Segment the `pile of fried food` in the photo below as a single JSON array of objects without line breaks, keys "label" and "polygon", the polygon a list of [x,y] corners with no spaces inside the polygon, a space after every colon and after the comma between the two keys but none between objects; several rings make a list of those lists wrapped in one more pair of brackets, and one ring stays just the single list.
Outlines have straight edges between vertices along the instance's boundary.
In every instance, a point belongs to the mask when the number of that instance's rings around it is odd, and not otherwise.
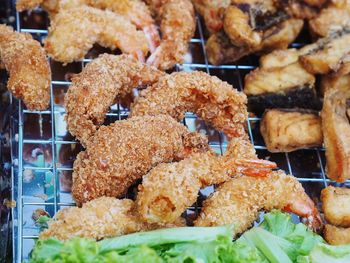
[{"label": "pile of fried food", "polygon": [[[260,128],[268,150],[272,152],[287,152],[308,147],[326,145],[327,173],[331,179],[342,182],[350,177],[350,68],[347,60],[350,49],[350,4],[340,0],[306,1],[241,0],[223,1],[193,0],[194,4],[212,34],[207,43],[207,51],[211,62],[215,64],[237,60],[245,55],[273,51],[260,58],[260,67],[246,75],[244,92],[240,92],[226,82],[200,71],[167,73],[163,72],[182,60],[195,29],[194,10],[190,0],[139,1],[42,0],[31,1],[21,0],[17,2],[17,10],[30,9],[40,5],[50,14],[51,24],[44,48],[28,34],[15,32],[7,26],[0,25],[0,59],[10,75],[7,88],[31,110],[43,110],[49,106],[51,73],[46,54],[63,63],[69,63],[83,58],[94,43],[114,49],[119,48],[125,55],[103,54],[86,65],[81,73],[74,75],[65,98],[66,120],[69,131],[85,148],[74,161],[72,195],[78,206],[60,210],[40,235],[42,240],[54,237],[63,241],[78,237],[100,240],[141,231],[186,226],[182,214],[197,201],[199,191],[207,186],[216,185],[215,191],[203,204],[193,226],[206,227],[233,224],[232,237],[241,234],[252,226],[261,211],[277,209],[298,214],[310,229],[318,232],[323,226],[322,219],[315,205],[296,178],[278,170],[275,163],[258,158],[247,133],[248,109],[263,115]],[[350,194],[348,189],[329,187],[322,191],[323,208],[327,222],[324,234],[326,240],[332,244],[349,243]],[[217,130],[224,133],[229,141],[225,155],[218,155],[209,147],[208,140],[203,134],[189,131],[181,122],[186,112],[192,112]],[[104,125],[106,114],[117,99],[130,96],[135,88],[143,89],[130,105],[130,113],[127,119]],[[318,40],[299,49],[285,49],[300,34],[304,21],[308,22],[311,33]],[[141,180],[135,200],[124,198],[129,188]],[[320,74],[323,102],[316,96],[316,78]],[[162,35],[160,39],[153,17],[159,21]],[[150,52],[150,56],[145,63],[145,57]],[[322,108],[321,118],[317,111]]]}]

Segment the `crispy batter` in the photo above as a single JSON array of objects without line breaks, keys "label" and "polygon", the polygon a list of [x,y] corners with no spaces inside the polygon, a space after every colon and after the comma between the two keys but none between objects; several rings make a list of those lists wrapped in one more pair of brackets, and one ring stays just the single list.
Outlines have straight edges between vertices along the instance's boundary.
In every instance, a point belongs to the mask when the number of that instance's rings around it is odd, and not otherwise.
[{"label": "crispy batter", "polygon": [[81,6],[58,13],[51,22],[48,37],[45,42],[45,48],[49,55],[58,61],[65,63],[69,63],[83,58],[86,53],[92,48],[93,44],[98,43],[103,46],[114,49],[119,48],[122,52],[130,54],[143,61],[145,56],[148,52],[147,40],[142,31],[138,31],[135,26],[126,19],[108,10],[102,10],[86,6]]},{"label": "crispy batter", "polygon": [[[38,238],[42,239],[46,239],[50,237],[55,237],[60,240],[65,241],[77,236],[87,238],[99,240],[105,238],[118,236],[141,231],[146,231],[161,227],[159,225],[143,223],[139,218],[135,212],[135,206],[133,201],[129,199],[124,199],[120,200],[112,197],[101,197],[84,204],[82,208],[75,207],[67,208],[58,211],[53,220],[48,222],[49,228],[43,231]],[[165,226],[183,226],[184,224],[178,219],[174,224]]]},{"label": "crispy batter", "polygon": [[329,37],[320,39],[314,44],[311,44],[318,46],[314,50],[300,57],[299,59],[303,66],[309,73],[314,74],[326,74],[338,71],[341,67],[344,59],[346,58],[350,51],[350,45],[348,44],[350,40],[350,31],[346,29],[333,33]]},{"label": "crispy batter", "polygon": [[195,226],[210,226],[230,224],[234,224],[234,235],[243,232],[252,225],[258,214],[261,209],[268,211],[275,208],[291,211],[303,217],[307,217],[307,221],[308,225],[316,229],[320,228],[321,222],[317,209],[312,201],[305,192],[302,186],[295,177],[286,175],[283,171],[272,172],[266,177],[253,177],[245,176],[234,178],[219,186],[215,193],[204,202],[203,208],[198,218],[195,222]]},{"label": "crispy batter", "polygon": [[322,95],[324,95],[325,92],[330,89],[336,89],[341,91],[342,92],[346,92],[350,90],[350,76],[349,74],[338,77],[339,76],[331,76],[327,75],[323,76],[322,77],[320,85],[320,90]]},{"label": "crispy batter", "polygon": [[194,35],[196,26],[195,19],[194,8],[190,0],[167,0],[161,7],[158,14],[161,21],[160,29],[162,34],[161,44],[152,55],[148,58],[147,63],[156,67],[162,70],[172,69],[176,63],[183,63],[186,54],[188,50],[190,40]]},{"label": "crispy batter", "polygon": [[321,119],[318,114],[297,110],[286,110],[272,109],[266,111],[263,116],[260,126],[260,130],[268,150],[271,152],[289,152],[301,149],[322,145],[323,139],[321,123]]},{"label": "crispy batter", "polygon": [[[309,20],[317,16],[320,10],[320,8],[324,3],[325,0],[320,1],[320,0],[311,1],[291,0],[285,0],[283,1],[276,1],[280,7],[281,8],[290,16],[294,18],[303,19]],[[314,2],[314,4],[309,4],[305,2]]]},{"label": "crispy batter", "polygon": [[323,211],[327,222],[333,225],[344,227],[350,227],[350,189],[330,186],[329,186],[321,191],[321,198],[323,206]]},{"label": "crispy batter", "polygon": [[108,126],[102,126],[88,143],[85,151],[79,153],[73,167],[73,181],[72,194],[77,203],[83,203],[101,196],[119,197],[125,193],[129,187],[144,175],[153,167],[160,163],[176,160],[180,160],[192,152],[200,152],[208,150],[207,140],[204,136],[197,133],[191,133],[181,124],[169,116],[159,115],[154,117],[150,116],[135,117],[130,119],[116,122]]},{"label": "crispy batter", "polygon": [[30,34],[14,32],[11,27],[0,24],[0,59],[8,72],[10,76],[7,85],[8,90],[12,92],[15,97],[22,99],[26,106],[30,110],[44,110],[49,106],[50,98],[50,93],[51,71],[45,52],[38,41],[34,40]]},{"label": "crispy batter", "polygon": [[338,227],[326,224],[324,229],[323,234],[326,241],[331,245],[341,245],[350,244],[350,228],[346,228]]},{"label": "crispy batter", "polygon": [[152,169],[150,172],[143,177],[142,185],[139,185],[139,191],[137,197],[137,210],[143,220],[149,223],[156,223],[161,224],[174,222],[183,212],[197,200],[198,192],[201,188],[211,185],[225,182],[232,176],[238,176],[244,174],[255,176],[263,176],[276,166],[274,163],[257,159],[254,148],[247,140],[237,139],[233,139],[229,145],[229,149],[224,156],[218,156],[211,151],[195,154],[177,163],[161,164]]},{"label": "crispy batter", "polygon": [[167,114],[179,120],[183,119],[184,115],[187,111],[196,113],[201,118],[209,123],[215,128],[224,132],[230,137],[246,136],[245,127],[247,119],[246,97],[243,93],[239,92],[227,83],[222,81],[218,78],[199,71],[193,72],[179,72],[164,76],[155,84],[149,88],[143,91],[132,106],[131,112],[131,116]]},{"label": "crispy batter", "polygon": [[43,1],[44,0],[17,0],[16,3],[16,10],[20,12],[28,9],[32,9],[40,5]]},{"label": "crispy batter", "polygon": [[88,64],[81,73],[73,77],[72,84],[67,93],[65,100],[66,116],[68,128],[71,134],[75,136],[81,143],[85,145],[88,139],[95,133],[98,128],[104,121],[105,115],[117,97],[123,97],[132,92],[132,89],[140,85],[148,85],[157,82],[159,77],[165,74],[152,67],[146,65],[126,55],[117,56],[113,55],[103,54]]},{"label": "crispy batter", "polygon": [[349,119],[347,116],[347,101],[350,97],[350,88],[347,92],[335,89],[330,89],[325,92],[323,108],[321,113],[324,138],[324,143],[326,151],[326,156],[327,164],[326,162],[327,175],[329,178],[338,182],[343,182],[350,178],[350,126]]}]

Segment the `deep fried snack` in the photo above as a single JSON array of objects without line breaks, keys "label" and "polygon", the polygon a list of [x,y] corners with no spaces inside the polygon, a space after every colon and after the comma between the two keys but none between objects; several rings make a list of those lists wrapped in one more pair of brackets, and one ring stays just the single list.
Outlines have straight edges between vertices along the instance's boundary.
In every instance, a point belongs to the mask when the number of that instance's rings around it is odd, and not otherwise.
[{"label": "deep fried snack", "polygon": [[323,235],[326,241],[331,245],[341,245],[350,244],[350,228],[346,228],[338,227],[326,224],[324,229],[323,231]]},{"label": "deep fried snack", "polygon": [[83,203],[101,196],[121,197],[126,192],[128,188],[145,174],[153,167],[160,163],[173,161],[182,159],[193,152],[202,152],[208,150],[207,139],[198,133],[190,133],[185,126],[181,124],[171,117],[163,115],[159,115],[154,117],[150,116],[135,117],[130,119],[116,122],[108,126],[102,126],[91,139],[87,143],[85,151],[79,153],[73,167],[73,180],[72,195],[77,203]]},{"label": "deep fried snack", "polygon": [[347,113],[348,108],[347,101],[350,97],[350,88],[347,92],[335,89],[330,89],[325,92],[323,108],[321,114],[324,139],[324,143],[326,151],[326,156],[327,164],[326,162],[327,175],[329,178],[338,182],[343,182],[350,178],[350,125]]},{"label": "deep fried snack", "polygon": [[50,93],[51,71],[45,52],[38,41],[34,40],[30,34],[14,32],[11,27],[0,24],[0,59],[10,76],[7,85],[8,90],[16,97],[23,100],[24,103],[29,110],[44,110],[48,107],[50,100]]},{"label": "deep fried snack", "polygon": [[314,229],[319,229],[322,223],[320,216],[314,203],[305,192],[302,186],[295,177],[286,175],[283,171],[275,171],[264,177],[253,177],[245,176],[234,178],[219,186],[212,196],[204,202],[202,211],[195,222],[195,226],[212,226],[230,224],[234,224],[234,235],[241,233],[251,226],[257,217],[260,210],[281,209],[292,212],[306,219],[306,224]]},{"label": "deep fried snack", "polygon": [[132,92],[133,89],[140,85],[149,85],[157,82],[159,77],[165,74],[152,67],[146,65],[126,55],[114,56],[116,55],[103,54],[88,64],[79,75],[75,75],[72,79],[72,84],[65,97],[66,118],[69,132],[74,136],[84,145],[88,140],[96,131],[100,125],[104,122],[105,116],[111,106],[117,97],[123,97]]},{"label": "deep fried snack", "polygon": [[93,44],[98,43],[103,46],[113,49],[118,48],[124,53],[130,54],[142,61],[148,52],[147,40],[143,32],[137,30],[135,26],[126,19],[108,10],[101,10],[96,8],[85,6],[81,6],[60,12],[52,19],[49,31],[49,35],[45,42],[45,48],[49,55],[58,61],[65,63],[69,63],[83,58],[86,53],[92,48]]},{"label": "deep fried snack", "polygon": [[336,76],[332,76],[328,75],[322,76],[320,87],[321,94],[324,95],[324,94],[327,90],[334,89],[338,90],[342,92],[348,92],[350,89],[350,74],[346,74],[348,75]]},{"label": "deep fried snack", "polygon": [[350,51],[350,45],[348,45],[350,38],[350,29],[344,29],[337,32],[331,33],[328,37],[320,39],[314,44],[310,44],[316,47],[315,49],[304,55],[299,58],[299,60],[303,66],[309,73],[314,74],[326,74],[336,72],[339,70],[347,57]]},{"label": "deep fried snack", "polygon": [[247,119],[246,97],[243,93],[239,92],[227,83],[222,81],[218,78],[199,71],[193,72],[181,72],[173,73],[160,78],[158,82],[149,88],[141,92],[141,94],[132,105],[131,116],[167,114],[178,120],[183,119],[184,115],[187,111],[196,113],[201,118],[210,124],[215,128],[224,132],[228,137],[235,137],[246,136],[245,127]]},{"label": "deep fried snack", "polygon": [[[310,20],[318,15],[322,6],[326,0],[307,1],[299,0],[286,0],[282,1],[276,1],[277,5],[286,12],[289,16],[294,18]],[[313,2],[315,3],[310,3]]]},{"label": "deep fried snack", "polygon": [[160,29],[162,34],[162,38],[160,46],[155,51],[147,60],[147,63],[156,67],[162,70],[172,69],[176,63],[182,63],[187,52],[188,51],[189,43],[195,32],[196,25],[195,20],[194,8],[190,0],[167,0],[161,7],[158,13],[161,22]]},{"label": "deep fried snack", "polygon": [[323,207],[323,211],[327,222],[333,225],[337,226],[346,227],[350,227],[350,189],[330,186],[329,186],[321,191],[321,199]]},{"label": "deep fried snack", "polygon": [[263,35],[263,39],[261,43],[258,47],[253,48],[249,47],[237,47],[232,45],[226,34],[222,31],[212,35],[208,40],[206,44],[206,48],[209,62],[215,65],[221,64],[223,63],[234,62],[247,55],[258,52],[263,53],[268,52],[272,50],[279,49],[286,49],[290,43],[292,43],[299,34],[303,26],[303,20],[299,19],[288,19],[267,29]]},{"label": "deep fried snack", "polygon": [[304,111],[297,109],[292,110],[274,109],[265,111],[260,126],[260,130],[265,142],[268,151],[273,152],[289,152],[310,147],[321,146],[323,141],[321,122],[321,118],[319,117],[317,112]]},{"label": "deep fried snack", "polygon": [[138,212],[144,221],[157,224],[172,223],[180,217],[183,212],[197,200],[199,190],[210,185],[223,183],[233,176],[239,176],[243,174],[254,176],[264,176],[271,171],[272,168],[276,168],[276,164],[268,161],[258,159],[255,154],[254,148],[249,141],[240,139],[233,139],[229,145],[229,149],[224,156],[219,156],[210,151],[203,153],[197,153],[177,163],[159,164],[143,177],[142,183],[139,187],[136,203]]}]

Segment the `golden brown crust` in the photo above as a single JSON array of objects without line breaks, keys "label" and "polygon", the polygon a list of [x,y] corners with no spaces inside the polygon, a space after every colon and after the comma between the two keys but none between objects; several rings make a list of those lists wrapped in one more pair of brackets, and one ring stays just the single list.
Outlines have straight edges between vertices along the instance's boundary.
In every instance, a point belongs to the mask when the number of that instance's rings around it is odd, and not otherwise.
[{"label": "golden brown crust", "polygon": [[38,41],[34,40],[30,34],[14,32],[11,27],[4,25],[0,25],[0,57],[2,62],[9,73],[10,77],[7,84],[8,89],[12,92],[15,97],[22,99],[24,103],[29,110],[45,110],[49,106],[50,98],[50,93],[51,71],[45,52]]},{"label": "golden brown crust", "polygon": [[260,126],[260,130],[265,142],[268,151],[273,152],[289,152],[301,149],[318,146],[322,146],[323,139],[321,123],[321,119],[318,115],[311,113],[273,109],[265,111]]},{"label": "golden brown crust", "polygon": [[75,136],[84,146],[88,140],[96,131],[103,122],[106,114],[117,97],[123,97],[132,92],[132,89],[140,85],[149,85],[155,83],[163,73],[152,67],[146,65],[126,55],[114,56],[116,55],[103,54],[88,64],[81,73],[75,76],[72,80],[72,84],[67,93],[65,100],[66,116],[68,128],[71,134]]},{"label": "golden brown crust", "polygon": [[326,155],[327,165],[326,163],[327,175],[329,178],[338,182],[343,182],[350,178],[350,124],[347,115],[347,108],[346,101],[350,96],[349,90],[346,92],[335,89],[330,89],[325,92],[323,108],[321,113],[324,138],[324,143],[326,151]]},{"label": "golden brown crust", "polygon": [[321,191],[321,198],[323,206],[323,211],[327,222],[333,225],[337,226],[346,227],[350,227],[350,189],[330,186],[329,186]]},{"label": "golden brown crust", "polygon": [[32,9],[40,5],[44,0],[20,0],[16,1],[16,10],[20,12],[25,10]]},{"label": "golden brown crust", "polygon": [[154,116],[136,117],[130,119],[116,122],[108,126],[102,126],[91,139],[87,143],[85,151],[79,153],[73,167],[73,181],[72,194],[77,203],[83,203],[101,196],[119,197],[125,193],[129,187],[144,175],[153,167],[160,163],[183,159],[187,155],[193,152],[199,151],[200,152],[208,150],[207,139],[197,133],[191,133],[181,124],[169,116],[162,115]]},{"label": "golden brown crust", "polygon": [[80,6],[60,12],[52,19],[48,37],[45,42],[45,48],[49,55],[56,60],[64,63],[68,63],[82,59],[88,50],[92,48],[93,44],[98,43],[103,46],[113,49],[118,48],[124,53],[130,54],[137,58],[143,60],[148,51],[147,39],[142,31],[138,31],[135,26],[126,19],[108,10],[102,10],[87,6]]},{"label": "golden brown crust", "polygon": [[219,186],[214,194],[204,202],[202,211],[195,222],[195,226],[213,226],[230,224],[234,224],[234,235],[242,232],[251,226],[257,217],[260,210],[285,209],[292,211],[301,216],[311,216],[314,224],[320,219],[316,208],[311,200],[305,192],[302,186],[295,177],[287,175],[281,171],[271,172],[267,177],[251,177],[245,176],[234,178]]},{"label": "golden brown crust", "polygon": [[182,120],[186,111],[195,112],[201,118],[209,123],[215,128],[224,132],[230,137],[235,137],[246,136],[245,127],[247,118],[246,97],[243,93],[237,91],[229,84],[218,79],[218,78],[199,71],[193,72],[179,72],[164,76],[155,84],[149,88],[143,91],[132,106],[131,112],[131,116],[167,114],[179,120]]},{"label": "golden brown crust", "polygon": [[325,225],[325,227],[323,233],[325,240],[331,245],[341,245],[350,244],[350,228],[343,228],[330,225]]}]

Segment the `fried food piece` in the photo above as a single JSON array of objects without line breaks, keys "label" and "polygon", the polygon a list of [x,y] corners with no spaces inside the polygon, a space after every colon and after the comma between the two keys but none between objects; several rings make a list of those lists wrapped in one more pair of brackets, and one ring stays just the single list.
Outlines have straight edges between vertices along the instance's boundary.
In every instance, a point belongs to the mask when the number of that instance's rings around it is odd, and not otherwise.
[{"label": "fried food piece", "polygon": [[38,41],[34,40],[30,34],[14,32],[11,27],[0,24],[0,59],[10,76],[7,85],[8,90],[18,99],[22,99],[24,103],[29,110],[45,110],[49,106],[50,98],[50,93],[51,71],[45,52]]},{"label": "fried food piece", "polygon": [[74,136],[85,146],[90,137],[92,137],[100,125],[104,122],[105,116],[109,109],[117,97],[123,97],[132,92],[133,89],[140,85],[149,85],[158,81],[159,77],[165,74],[152,67],[146,65],[126,55],[114,56],[116,55],[103,54],[88,64],[79,75],[75,75],[72,79],[72,84],[65,97],[66,118],[69,132]]},{"label": "fried food piece", "polygon": [[350,244],[350,228],[346,228],[338,227],[326,224],[324,229],[323,232],[324,237],[327,242],[331,245],[341,245]]},{"label": "fried food piece", "polygon": [[333,225],[344,227],[350,227],[350,189],[330,186],[329,186],[321,191],[321,199],[323,207],[323,211],[327,222]]},{"label": "fried food piece", "polygon": [[44,0],[19,0],[17,1],[16,2],[16,10],[20,12],[25,10],[32,9],[40,5],[43,1]]},{"label": "fried food piece", "polygon": [[[199,190],[210,185],[223,183],[233,176],[238,176],[243,174],[255,176],[264,176],[271,171],[272,168],[276,168],[276,164],[268,161],[258,159],[255,154],[254,148],[247,140],[235,139],[230,143],[229,148],[235,148],[237,149],[228,150],[225,156],[219,156],[210,151],[203,153],[197,153],[177,163],[166,163],[160,164],[154,168],[147,174],[143,178],[142,184],[139,186],[139,190],[136,201],[137,205],[137,211],[145,222],[161,224],[173,222],[179,218],[183,212],[197,200]],[[235,153],[239,151],[240,155],[231,155],[231,153]]]},{"label": "fried food piece", "polygon": [[162,40],[160,45],[151,56],[147,59],[147,63],[156,67],[162,70],[167,70],[173,68],[178,63],[183,63],[186,54],[188,50],[190,40],[194,35],[196,26],[195,19],[194,8],[190,0],[168,0],[162,5],[158,14],[161,22],[160,28],[162,35]]},{"label": "fried food piece", "polygon": [[304,68],[311,74],[326,74],[334,72],[337,72],[342,65],[343,61],[348,55],[350,51],[350,45],[348,45],[350,38],[350,31],[344,28],[344,30],[333,33],[328,37],[320,39],[316,42],[317,48],[302,56],[299,59]]},{"label": "fried food piece", "polygon": [[324,94],[327,90],[334,89],[338,90],[342,92],[348,92],[350,89],[350,76],[349,74],[338,77],[339,76],[330,76],[328,75],[322,76],[320,88],[322,95],[324,95]]},{"label": "fried food piece", "polygon": [[241,58],[250,54],[258,52],[262,53],[277,49],[286,49],[290,43],[294,41],[299,34],[303,26],[303,20],[297,19],[288,19],[264,31],[263,38],[261,45],[255,48],[245,47],[237,47],[232,45],[226,34],[222,31],[212,35],[208,40],[206,44],[206,48],[209,62],[215,65],[231,62],[235,62]]},{"label": "fried food piece", "polygon": [[350,178],[350,125],[347,113],[348,108],[347,101],[350,97],[350,89],[346,92],[335,89],[330,89],[325,92],[323,108],[321,113],[324,138],[324,143],[326,151],[326,156],[327,164],[326,162],[327,175],[329,178],[338,182],[343,182]]},{"label": "fried food piece", "polygon": [[207,139],[198,133],[190,133],[185,126],[168,116],[164,115],[159,115],[154,117],[150,116],[135,117],[130,119],[116,122],[108,126],[102,126],[96,133],[91,140],[87,141],[86,150],[79,153],[73,165],[73,178],[72,195],[77,203],[83,203],[101,196],[121,197],[126,192],[128,188],[145,174],[153,167],[160,163],[173,161],[182,159],[193,152],[204,152],[208,150]]},{"label": "fried food piece", "polygon": [[248,115],[246,107],[246,97],[243,93],[239,92],[226,82],[222,81],[218,78],[199,71],[193,72],[177,72],[160,78],[158,82],[149,88],[143,91],[133,104],[131,110],[131,116],[137,116],[167,114],[178,120],[183,119],[186,112],[194,112],[201,118],[218,130],[223,131],[229,138],[236,137],[246,136],[245,127]]},{"label": "fried food piece", "polygon": [[230,224],[234,224],[234,235],[241,233],[250,227],[258,216],[258,212],[262,209],[268,211],[272,209],[281,209],[292,212],[302,217],[306,218],[306,224],[313,229],[319,229],[322,223],[318,211],[313,202],[305,192],[302,186],[295,177],[286,175],[283,171],[275,171],[264,177],[254,177],[244,176],[232,179],[219,186],[212,196],[207,199],[204,203],[202,211],[195,222],[195,226],[213,226]]},{"label": "fried food piece", "polygon": [[137,31],[135,26],[131,24],[128,20],[108,10],[102,10],[86,6],[73,8],[57,14],[51,22],[48,37],[45,42],[45,48],[49,55],[56,60],[66,64],[83,58],[86,53],[92,48],[93,44],[98,43],[103,46],[113,49],[118,48],[124,53],[130,54],[142,61],[148,52],[147,40],[142,31]]},{"label": "fried food piece", "polygon": [[[285,1],[276,1],[278,6],[282,9],[291,17],[299,19],[304,19],[309,20],[315,17],[319,14],[321,6],[323,5],[326,0],[319,1],[319,0],[313,2],[312,4],[310,1],[294,0],[287,0]],[[311,3],[306,3],[309,2]]]},{"label": "fried food piece", "polygon": [[265,142],[268,151],[273,152],[289,152],[301,149],[318,146],[322,146],[323,139],[321,123],[321,119],[317,113],[313,113],[306,111],[272,109],[266,111],[263,116],[260,126],[260,130]]}]

